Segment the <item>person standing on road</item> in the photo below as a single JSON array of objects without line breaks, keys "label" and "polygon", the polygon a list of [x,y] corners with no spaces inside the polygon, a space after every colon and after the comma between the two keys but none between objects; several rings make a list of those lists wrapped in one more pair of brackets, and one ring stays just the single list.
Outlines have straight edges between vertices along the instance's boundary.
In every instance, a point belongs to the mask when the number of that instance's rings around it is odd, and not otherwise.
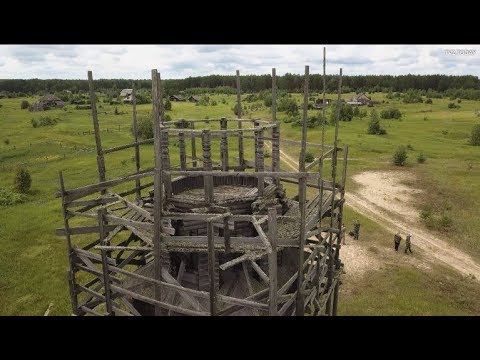
[{"label": "person standing on road", "polygon": [[395,251],[398,251],[398,249],[400,245],[400,243],[402,239],[400,233],[401,232],[397,232],[394,236],[394,241]]},{"label": "person standing on road", "polygon": [[406,242],[405,253],[408,254],[407,251],[407,250],[411,253],[412,253],[411,246],[411,234],[409,233],[406,237]]},{"label": "person standing on road", "polygon": [[345,224],[342,224],[341,230],[341,234],[342,244],[345,245],[346,245],[346,228]]},{"label": "person standing on road", "polygon": [[353,221],[354,231],[354,239],[357,240],[359,239],[360,221],[359,223],[358,219],[356,219]]}]

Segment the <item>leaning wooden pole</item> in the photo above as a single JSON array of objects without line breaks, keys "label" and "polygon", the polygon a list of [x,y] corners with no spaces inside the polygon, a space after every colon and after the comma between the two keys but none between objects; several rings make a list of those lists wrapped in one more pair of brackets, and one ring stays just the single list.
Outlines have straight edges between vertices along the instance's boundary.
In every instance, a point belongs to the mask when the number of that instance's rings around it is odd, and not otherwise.
[{"label": "leaning wooden pole", "polygon": [[[299,235],[299,257],[297,287],[296,310],[296,316],[304,316],[304,301],[303,284],[304,276],[303,272],[304,254],[304,249],[306,241],[306,231],[305,227],[306,223],[305,217],[306,189],[306,178],[302,176],[299,180],[299,193],[298,191],[299,200],[300,220],[299,224],[300,228]],[[301,173],[305,172],[305,159],[307,135],[307,117],[308,103],[309,81],[309,66],[305,66],[304,98],[303,111],[302,136],[302,141],[298,167]]]},{"label": "leaning wooden pole", "polygon": [[322,109],[322,140],[321,142],[322,146],[321,150],[323,155],[324,151],[325,139],[325,120],[326,122],[325,115],[325,102],[326,82],[326,49],[324,46],[323,51],[323,88]]},{"label": "leaning wooden pole", "polygon": [[78,305],[78,301],[76,285],[74,263],[74,253],[72,247],[69,222],[68,217],[65,200],[65,188],[63,174],[61,170],[59,173],[60,188],[62,199],[62,209],[64,222],[65,234],[69,259],[68,281],[72,307],[73,314],[79,315]]},{"label": "leaning wooden pole", "polygon": [[[332,285],[334,272],[333,244],[333,234],[332,230],[334,225],[334,212],[336,189],[335,185],[336,179],[337,154],[338,140],[338,132],[340,117],[341,105],[342,107],[341,100],[342,74],[342,68],[340,68],[338,91],[336,118],[335,128],[334,145],[332,156],[332,182],[333,186],[331,202],[330,219],[329,242],[329,248],[328,253],[329,255],[327,287],[329,290]],[[332,315],[332,310],[331,301],[333,297],[331,294],[327,300],[326,307],[326,312],[328,315]]]},{"label": "leaning wooden pole", "polygon": [[[101,142],[100,132],[96,104],[96,98],[93,85],[93,80],[92,71],[88,71],[88,80],[90,96],[91,110],[92,117],[95,135],[96,148],[97,156],[97,164],[100,182],[106,181],[105,168],[105,164]],[[102,194],[106,193],[103,189]]]},{"label": "leaning wooden pole", "polygon": [[269,316],[278,316],[277,297],[277,211],[276,207],[272,207],[268,209],[268,235],[272,249],[271,253],[268,256],[269,278]]},{"label": "leaning wooden pole", "polygon": [[[242,114],[241,98],[240,77],[240,73],[238,69],[236,72],[236,79],[237,101],[237,118],[241,120]],[[239,131],[238,136],[238,140],[239,162],[239,166],[243,171],[245,167],[244,162],[244,152],[243,135],[242,131]],[[238,120],[238,128],[242,130],[242,122]]]},{"label": "leaning wooden pole", "polygon": [[[343,154],[344,155],[343,160],[343,165],[341,187],[341,199],[343,199],[345,195],[346,173],[347,169],[348,151],[348,145],[344,145]],[[337,315],[339,288],[340,283],[338,280],[335,285],[333,296],[333,306],[332,313],[334,316]],[[341,235],[337,239],[337,246],[335,256],[335,271],[340,271],[341,264],[340,262],[339,255],[342,242]],[[343,204],[341,204],[339,210],[339,216],[338,229],[340,230],[340,234],[342,234],[341,232],[343,221]]]},{"label": "leaning wooden pole", "polygon": [[217,315],[217,301],[215,279],[215,256],[214,241],[213,224],[210,220],[207,223],[208,254],[208,267],[209,281],[210,303],[210,315],[213,316]]},{"label": "leaning wooden pole", "polygon": [[[162,279],[161,242],[162,230],[161,221],[163,197],[163,192],[162,188],[163,184],[162,177],[161,134],[161,114],[158,102],[161,101],[161,94],[158,94],[159,87],[157,86],[158,78],[156,69],[152,69],[152,104],[154,135],[154,157],[155,161],[154,182],[154,237],[153,241],[154,245],[154,269],[155,279],[160,281]],[[161,288],[160,283],[155,283],[154,292],[155,301],[161,301]],[[161,306],[155,304],[155,315],[159,316],[162,312]]]},{"label": "leaning wooden pole", "polygon": [[[103,286],[104,284],[106,310],[110,317],[115,315],[113,310],[112,303],[112,298],[110,278],[110,274],[109,274],[107,250],[103,249],[101,251],[102,268],[103,278]],[[104,246],[109,245],[105,239],[106,238],[105,223],[106,208],[102,208],[97,211],[98,217],[99,228],[100,240],[100,244]]]},{"label": "leaning wooden pole", "polygon": [[[133,127],[135,146],[135,153],[136,173],[138,174],[140,170],[140,154],[138,140],[138,125],[137,121],[136,98],[136,94],[135,87],[133,84],[132,89],[132,103],[133,123]],[[137,199],[141,199],[141,191],[140,187],[141,185],[140,180],[138,177],[135,181],[136,185],[136,195]]]}]

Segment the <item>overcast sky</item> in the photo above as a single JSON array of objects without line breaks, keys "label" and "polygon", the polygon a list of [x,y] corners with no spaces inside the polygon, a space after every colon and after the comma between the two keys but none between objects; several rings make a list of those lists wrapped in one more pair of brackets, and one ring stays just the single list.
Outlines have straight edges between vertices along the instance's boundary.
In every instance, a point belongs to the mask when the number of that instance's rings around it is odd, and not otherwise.
[{"label": "overcast sky", "polygon": [[[164,79],[215,74],[234,74],[237,68],[243,74],[262,74],[271,73],[271,68],[276,67],[278,76],[288,72],[297,74],[304,73],[304,65],[310,65],[310,73],[322,73],[322,45],[0,45],[0,78],[87,79],[87,70],[92,70],[95,78],[119,78],[148,79],[152,68],[157,68]],[[337,73],[342,66],[344,75],[381,74],[427,74],[480,75],[480,45],[327,45],[327,74]]]}]

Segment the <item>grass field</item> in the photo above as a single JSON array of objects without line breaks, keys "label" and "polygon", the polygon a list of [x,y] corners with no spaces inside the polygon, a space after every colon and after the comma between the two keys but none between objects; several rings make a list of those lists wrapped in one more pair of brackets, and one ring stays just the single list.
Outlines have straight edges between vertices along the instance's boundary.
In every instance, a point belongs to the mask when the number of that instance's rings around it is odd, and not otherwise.
[{"label": "grass field", "polygon": [[[67,261],[65,240],[54,235],[55,228],[63,226],[60,200],[53,195],[58,189],[58,172],[63,170],[67,188],[86,185],[97,180],[95,145],[90,110],[75,110],[71,104],[64,110],[50,110],[43,113],[33,113],[20,109],[21,99],[0,99],[0,188],[11,189],[16,167],[23,163],[32,175],[32,187],[25,203],[0,207],[0,315],[41,315],[53,301],[52,315],[67,315],[71,312],[66,277]],[[380,120],[388,135],[366,135],[368,117],[340,123],[340,143],[350,144],[348,175],[368,169],[390,169],[392,154],[398,145],[410,145],[406,168],[414,172],[420,180],[415,186],[426,190],[424,198],[418,198],[418,209],[429,205],[434,213],[445,214],[452,219],[453,225],[447,234],[448,240],[480,260],[478,209],[480,205],[480,148],[467,145],[472,125],[480,122],[480,118],[474,112],[480,108],[480,102],[463,100],[460,109],[447,109],[448,99],[433,99],[433,104],[406,104],[393,100],[376,106],[378,112],[393,105],[405,113],[401,120]],[[451,297],[447,289],[435,285],[440,275],[415,272],[399,265],[367,277],[371,286],[364,289],[356,297],[340,300],[340,312],[346,314],[470,314],[479,306],[463,299],[479,293],[475,284],[467,284],[460,297]],[[132,120],[131,107],[127,105],[116,106],[123,115],[114,115],[114,106],[99,103],[99,114],[103,147],[110,147],[132,142],[131,125]],[[222,116],[232,117],[235,97],[231,95],[212,95],[219,105],[213,106],[196,106],[192,103],[172,103],[173,107],[169,113],[172,118],[218,118]],[[133,149],[106,155],[107,178],[111,179],[134,171]],[[393,311],[381,294],[395,292],[403,295],[404,288],[409,286],[409,302]],[[153,166],[153,150],[151,144],[141,147],[142,168]],[[48,116],[60,119],[56,125],[33,128],[30,119]],[[248,109],[254,104],[244,103],[247,107],[245,117],[270,117],[269,109],[261,105],[255,110]],[[287,124],[282,124],[281,137],[300,139],[300,128]],[[308,129],[308,141],[320,142],[320,129]],[[151,103],[137,107],[140,114],[147,114],[151,109]],[[326,142],[333,140],[333,127],[326,126]],[[425,164],[417,164],[416,157],[421,151],[427,156]],[[298,148],[288,145],[287,150],[291,155],[298,156]],[[371,97],[379,101],[385,100],[385,94],[377,93]],[[230,156],[234,156],[235,144],[230,142]],[[438,306],[430,309],[428,304],[436,301]],[[173,145],[170,150],[174,156],[178,149]],[[348,180],[347,186],[353,189],[354,183]],[[372,232],[382,233],[372,225]],[[246,157],[253,159],[250,149]],[[301,94],[294,94],[300,103]],[[279,113],[280,120],[286,115]],[[343,94],[345,99],[352,94]]]}]

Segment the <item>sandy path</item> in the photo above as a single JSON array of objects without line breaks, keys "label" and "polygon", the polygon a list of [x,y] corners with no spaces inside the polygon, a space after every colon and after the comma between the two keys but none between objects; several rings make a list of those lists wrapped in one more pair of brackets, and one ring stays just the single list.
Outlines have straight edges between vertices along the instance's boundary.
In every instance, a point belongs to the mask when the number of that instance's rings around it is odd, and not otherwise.
[{"label": "sandy path", "polygon": [[[480,265],[467,254],[427,231],[420,228],[418,224],[418,211],[410,205],[421,190],[411,188],[401,183],[402,179],[412,181],[413,175],[399,171],[392,172],[386,171],[371,171],[358,174],[353,179],[362,186],[357,193],[346,192],[346,205],[377,223],[392,233],[392,247],[393,245],[393,234],[397,231],[412,234],[412,249],[419,248],[425,252],[426,258],[446,264],[467,276],[473,275],[476,279],[480,280]],[[346,265],[351,264],[350,268],[360,270],[358,263],[364,264],[371,268],[372,260],[367,257],[373,257],[366,252],[346,251],[341,254]],[[293,170],[298,171],[298,162],[281,150],[281,160]],[[358,255],[364,259],[355,259]],[[271,147],[268,142],[266,146]]]}]

